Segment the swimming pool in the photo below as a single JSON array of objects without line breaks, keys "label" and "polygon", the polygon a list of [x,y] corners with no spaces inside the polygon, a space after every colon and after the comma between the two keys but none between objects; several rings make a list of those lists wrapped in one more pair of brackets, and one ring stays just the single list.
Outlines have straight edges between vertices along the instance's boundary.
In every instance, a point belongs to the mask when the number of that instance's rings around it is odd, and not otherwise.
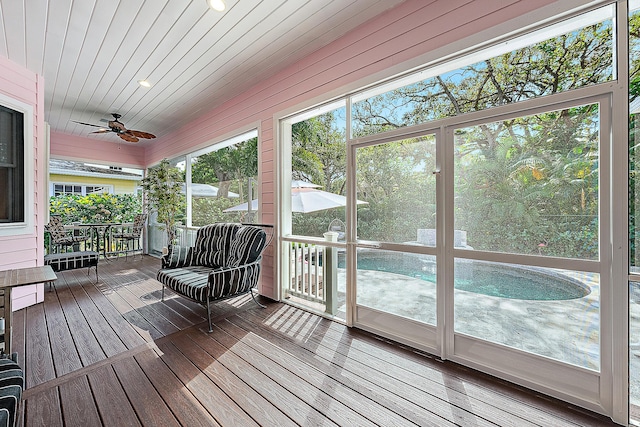
[{"label": "swimming pool", "polygon": [[[552,270],[509,264],[502,264],[473,260],[456,260],[455,267],[455,289],[491,296],[513,299],[530,300],[565,300],[581,298],[590,293],[590,288],[585,284],[564,274]],[[382,254],[364,251],[358,253],[357,268],[363,270],[381,271],[403,275],[434,283],[436,282],[436,271],[435,258],[423,255],[386,252]],[[344,268],[344,257],[340,255],[338,266]]]}]

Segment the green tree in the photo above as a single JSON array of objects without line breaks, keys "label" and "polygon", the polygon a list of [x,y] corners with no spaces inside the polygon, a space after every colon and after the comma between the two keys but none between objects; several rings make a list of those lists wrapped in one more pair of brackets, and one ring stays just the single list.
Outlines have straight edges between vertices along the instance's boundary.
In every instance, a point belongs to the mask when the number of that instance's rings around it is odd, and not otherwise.
[{"label": "green tree", "polygon": [[345,130],[344,124],[340,124],[338,118],[344,117],[344,109],[340,109],[292,125],[292,179],[301,180],[318,184],[328,191],[344,195],[345,188],[346,162]]},{"label": "green tree", "polygon": [[257,138],[251,138],[249,140],[208,153],[195,158],[192,164],[192,182],[196,183],[215,184],[218,188],[218,197],[222,197],[226,198],[231,190],[235,181],[236,185],[233,189],[241,195],[241,199],[244,200],[243,194],[248,184],[248,179],[257,175],[258,171],[258,161]]},{"label": "green tree", "polygon": [[[467,230],[474,247],[479,249],[535,253],[540,251],[552,255],[597,258],[598,172],[598,115],[597,104],[484,124],[468,129],[459,129],[456,137],[455,228]],[[607,21],[498,56],[367,99],[353,105],[355,135],[364,135],[522,101],[607,81],[612,78],[612,24]],[[371,219],[388,225],[398,221],[392,210],[385,211],[375,199],[370,200]],[[393,195],[386,195],[379,200],[393,200]]]}]

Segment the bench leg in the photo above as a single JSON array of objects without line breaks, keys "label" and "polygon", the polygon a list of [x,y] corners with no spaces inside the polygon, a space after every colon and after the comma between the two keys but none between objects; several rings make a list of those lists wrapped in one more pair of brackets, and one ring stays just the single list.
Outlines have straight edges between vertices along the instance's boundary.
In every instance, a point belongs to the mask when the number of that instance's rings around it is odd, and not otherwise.
[{"label": "bench leg", "polygon": [[252,298],[256,304],[262,308],[266,308],[266,305],[261,304],[256,298],[253,288],[250,289],[252,290],[250,290]]},{"label": "bench leg", "polygon": [[[97,263],[92,267],[95,267],[96,279],[96,284],[97,284],[99,280],[98,275],[98,267]],[[88,268],[87,272],[87,276],[89,276],[90,272],[91,265],[89,265]]]},{"label": "bench leg", "polygon": [[211,299],[207,298],[207,315],[208,319],[209,333],[212,333],[213,331],[211,317],[210,300]]}]

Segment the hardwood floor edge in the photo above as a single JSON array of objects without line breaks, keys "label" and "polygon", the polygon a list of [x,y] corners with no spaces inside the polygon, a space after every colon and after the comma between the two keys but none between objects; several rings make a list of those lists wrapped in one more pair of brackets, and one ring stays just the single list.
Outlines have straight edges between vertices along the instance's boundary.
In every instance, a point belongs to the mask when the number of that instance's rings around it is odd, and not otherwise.
[{"label": "hardwood floor edge", "polygon": [[153,350],[156,346],[156,341],[154,341],[143,344],[137,347],[95,363],[77,370],[24,390],[23,395],[23,401],[27,400],[33,396],[47,389],[57,387],[67,382],[108,365],[110,365],[120,360],[128,358],[147,350]]},{"label": "hardwood floor edge", "polygon": [[[203,324],[206,324],[206,320],[187,328],[183,329],[133,348],[126,351],[102,360],[85,367],[29,388],[25,389],[23,393],[23,401],[27,400],[34,395],[48,389],[53,388],[84,375],[95,370],[127,358],[132,357],[146,350],[153,350],[158,348],[157,344],[169,340],[169,341],[179,336],[187,333],[193,328],[201,328]],[[219,314],[218,316],[212,315],[212,322],[215,323],[224,320],[229,317],[252,308],[253,307],[241,307]]]}]

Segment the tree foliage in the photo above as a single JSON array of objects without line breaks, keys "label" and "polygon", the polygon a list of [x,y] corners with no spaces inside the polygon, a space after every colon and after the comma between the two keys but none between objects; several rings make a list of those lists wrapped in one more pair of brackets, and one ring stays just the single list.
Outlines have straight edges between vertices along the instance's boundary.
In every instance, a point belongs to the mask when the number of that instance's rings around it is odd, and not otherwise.
[{"label": "tree foliage", "polygon": [[192,165],[192,182],[216,185],[218,188],[218,198],[227,198],[234,180],[238,185],[233,189],[242,195],[246,187],[246,180],[257,175],[258,169],[258,161],[257,138],[252,138],[241,143],[222,148],[212,152],[202,155],[194,159]]},{"label": "tree foliage", "polygon": [[[455,177],[454,198],[455,229],[467,231],[469,244],[476,249],[598,259],[599,119],[598,104],[592,104],[508,119],[457,130],[455,137]],[[613,78],[612,22],[606,21],[384,93],[354,104],[352,124],[355,136],[362,136],[540,97],[608,81]],[[435,146],[403,140],[357,150],[357,197],[369,203],[358,207],[358,236],[365,239],[389,241],[415,241],[417,228],[435,228]],[[346,149],[338,131],[335,140],[329,137],[340,121],[330,115],[324,115],[293,125],[293,177],[318,183],[334,193],[344,184]],[[305,213],[306,222],[311,228],[313,221]],[[328,213],[316,213],[316,217],[326,217]]]},{"label": "tree foliage", "polygon": [[71,224],[72,222],[89,223],[114,222],[132,222],[136,214],[142,212],[142,201],[140,196],[132,194],[122,194],[118,195],[99,193],[93,193],[85,196],[75,195],[66,195],[52,196],[50,199],[50,214],[60,216],[64,224]]}]

